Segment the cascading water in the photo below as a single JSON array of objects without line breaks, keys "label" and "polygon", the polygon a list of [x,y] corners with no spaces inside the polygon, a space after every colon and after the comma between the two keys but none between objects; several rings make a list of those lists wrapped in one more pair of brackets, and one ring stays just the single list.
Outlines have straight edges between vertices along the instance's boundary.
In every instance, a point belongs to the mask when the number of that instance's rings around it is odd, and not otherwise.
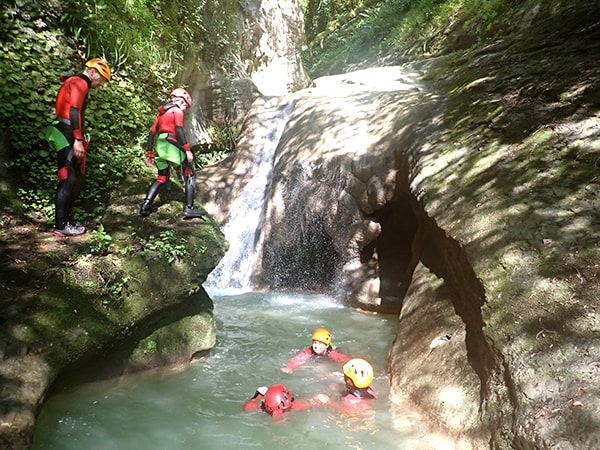
[{"label": "cascading water", "polygon": [[230,246],[224,257],[217,266],[209,275],[203,286],[213,293],[230,294],[252,291],[251,280],[255,259],[255,243],[257,230],[259,225],[267,188],[272,171],[275,152],[291,113],[295,105],[295,101],[291,100],[282,109],[281,104],[274,106],[280,110],[276,119],[269,122],[270,129],[259,156],[258,169],[237,198],[232,204],[229,216],[222,229],[225,236]]}]

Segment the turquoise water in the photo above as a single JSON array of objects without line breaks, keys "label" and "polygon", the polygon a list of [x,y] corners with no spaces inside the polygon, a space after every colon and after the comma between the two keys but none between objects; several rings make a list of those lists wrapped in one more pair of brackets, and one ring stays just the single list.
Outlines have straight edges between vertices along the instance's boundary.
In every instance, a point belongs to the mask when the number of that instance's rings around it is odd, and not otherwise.
[{"label": "turquoise water", "polygon": [[[213,297],[217,322],[217,344],[208,356],[184,368],[153,371],[126,377],[112,381],[87,384],[55,395],[46,402],[39,417],[32,448],[40,450],[99,449],[230,449],[249,448],[272,449],[278,448],[297,449],[327,448],[332,449],[427,449],[419,424],[404,419],[402,429],[394,429],[390,410],[388,379],[386,372],[387,353],[396,331],[397,320],[395,316],[370,315],[342,307],[332,298],[311,294],[247,293],[240,295]],[[282,373],[280,369],[295,353],[309,346],[312,331],[321,325],[332,332],[334,347],[352,357],[361,357],[370,361],[375,371],[373,387],[379,396],[367,411],[347,413],[328,406],[316,406],[309,410],[293,411],[275,419],[259,411],[243,411],[243,404],[260,385],[285,384],[298,400],[319,393],[325,393],[336,400],[344,390],[340,364],[330,361],[311,361],[291,374]],[[410,411],[406,411],[405,418],[411,418]]]}]

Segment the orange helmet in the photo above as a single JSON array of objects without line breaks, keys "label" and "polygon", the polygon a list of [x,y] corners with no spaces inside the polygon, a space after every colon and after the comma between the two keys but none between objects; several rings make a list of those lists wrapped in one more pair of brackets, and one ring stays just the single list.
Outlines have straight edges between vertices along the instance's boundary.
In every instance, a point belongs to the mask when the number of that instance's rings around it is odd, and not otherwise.
[{"label": "orange helmet", "polygon": [[176,88],[170,93],[169,97],[171,98],[175,97],[184,99],[184,100],[191,108],[192,104],[192,98],[188,91],[182,88]]},{"label": "orange helmet", "polygon": [[331,345],[331,336],[330,331],[324,328],[318,328],[313,332],[312,339],[312,340],[316,340],[323,343],[327,345]]},{"label": "orange helmet", "polygon": [[111,70],[107,63],[102,59],[98,58],[94,58],[86,62],[85,67],[95,68],[108,82],[111,78]]},{"label": "orange helmet", "polygon": [[359,358],[355,358],[347,362],[343,367],[343,371],[344,375],[351,379],[357,389],[369,387],[374,377],[374,373],[371,364],[364,360]]},{"label": "orange helmet", "polygon": [[292,401],[293,399],[288,389],[284,385],[278,384],[270,387],[265,394],[264,403],[264,409],[272,415],[279,415],[291,407]]}]

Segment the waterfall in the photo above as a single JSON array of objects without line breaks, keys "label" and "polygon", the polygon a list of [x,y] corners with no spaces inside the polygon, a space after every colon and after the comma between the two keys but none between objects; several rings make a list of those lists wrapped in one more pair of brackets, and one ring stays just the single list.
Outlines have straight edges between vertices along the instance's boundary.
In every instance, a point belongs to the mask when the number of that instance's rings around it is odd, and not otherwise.
[{"label": "waterfall", "polygon": [[[295,101],[291,100],[282,108],[280,103],[276,105],[277,115],[262,122],[268,128],[263,146],[257,154],[257,169],[240,194],[231,205],[229,216],[223,225],[222,230],[230,246],[224,257],[217,266],[208,276],[203,286],[213,293],[228,294],[236,294],[252,291],[251,278],[255,261],[255,242],[267,190],[273,167],[275,152],[286,125],[295,105]],[[267,115],[273,111],[265,111]]]}]

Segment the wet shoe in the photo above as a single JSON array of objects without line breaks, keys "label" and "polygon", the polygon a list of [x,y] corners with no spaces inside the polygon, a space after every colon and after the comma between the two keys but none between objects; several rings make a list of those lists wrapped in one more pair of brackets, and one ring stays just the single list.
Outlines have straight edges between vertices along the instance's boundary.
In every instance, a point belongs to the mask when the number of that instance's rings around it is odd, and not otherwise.
[{"label": "wet shoe", "polygon": [[148,216],[149,215],[157,210],[157,208],[151,205],[146,205],[144,202],[140,208],[139,214],[144,217]]},{"label": "wet shoe", "polygon": [[78,236],[83,234],[87,231],[85,227],[76,227],[71,224],[67,223],[61,228],[55,228],[53,233],[55,236],[62,237]]},{"label": "wet shoe", "polygon": [[183,212],[183,216],[187,219],[192,218],[201,218],[205,216],[206,212],[201,209],[199,209],[195,207],[186,206]]},{"label": "wet shoe", "polygon": [[84,220],[80,221],[69,220],[67,223],[72,226],[77,228],[80,227],[87,228],[87,227],[89,224],[89,222]]}]

